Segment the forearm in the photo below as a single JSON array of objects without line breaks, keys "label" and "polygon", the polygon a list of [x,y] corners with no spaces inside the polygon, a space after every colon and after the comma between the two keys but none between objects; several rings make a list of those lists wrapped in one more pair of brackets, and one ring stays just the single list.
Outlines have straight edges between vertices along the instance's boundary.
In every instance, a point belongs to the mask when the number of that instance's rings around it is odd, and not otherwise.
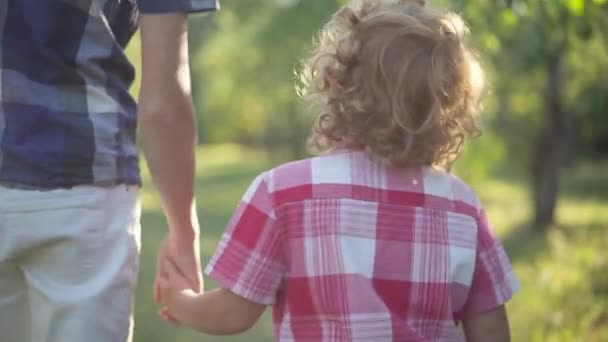
[{"label": "forearm", "polygon": [[171,308],[172,315],[182,324],[204,333],[214,335],[229,335],[241,333],[249,329],[258,319],[264,309],[264,305],[257,305],[249,303],[244,304],[244,299],[237,298],[236,296],[223,289],[218,289],[200,294],[201,295],[181,296],[175,299],[175,303]]},{"label": "forearm", "polygon": [[500,307],[481,313],[473,315],[468,315],[463,322],[465,334],[468,342],[508,342],[511,340],[508,320],[506,310],[504,306],[500,306]]},{"label": "forearm", "polygon": [[143,148],[154,183],[160,194],[162,205],[168,220],[170,229],[192,231],[197,225],[194,209],[195,149],[197,141],[195,115],[190,95],[190,75],[188,55],[187,22],[186,16],[182,14],[170,14],[166,15],[148,15],[142,17],[142,64],[143,68],[139,107],[140,123],[143,142]]},{"label": "forearm", "polygon": [[[178,97],[170,100],[165,104],[153,109],[149,109],[148,112],[142,111],[140,124],[142,137],[143,149],[153,181],[159,193],[162,205],[171,229],[189,230],[197,224],[194,206],[195,160],[196,136],[196,124],[193,111],[189,99],[184,96]],[[176,114],[172,116],[161,114],[154,111],[169,111]]]}]

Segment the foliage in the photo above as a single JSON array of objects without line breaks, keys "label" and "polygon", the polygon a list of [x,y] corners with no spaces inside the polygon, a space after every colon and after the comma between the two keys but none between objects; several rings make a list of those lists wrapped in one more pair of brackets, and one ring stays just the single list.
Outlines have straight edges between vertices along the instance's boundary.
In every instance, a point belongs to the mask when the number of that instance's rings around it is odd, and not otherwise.
[{"label": "foliage", "polygon": [[566,125],[569,130],[567,143],[583,152],[604,147],[606,119],[599,114],[606,106],[605,100],[608,90],[606,83],[608,76],[608,34],[608,8],[603,0],[561,0],[555,1],[535,0],[474,1],[452,0],[453,4],[465,17],[470,24],[474,41],[486,63],[491,82],[489,101],[490,126],[502,136],[508,152],[509,165],[519,166],[519,172],[530,158],[530,148],[534,143],[540,129],[549,124],[542,114],[545,110],[546,70],[551,55],[558,49],[566,49],[566,60],[563,91],[564,103],[567,112]]},{"label": "foliage", "polygon": [[300,59],[304,57],[311,44],[313,34],[338,4],[330,1],[259,1],[254,3],[225,1],[221,14],[214,19],[218,30],[207,37],[204,44],[194,50],[194,72],[204,84],[197,87],[199,91],[194,94],[202,114],[202,131],[206,141],[217,142],[235,141],[245,143],[272,145],[293,143],[302,146],[310,120],[304,117],[297,103],[294,87],[294,71]]},{"label": "foliage", "polygon": [[[600,152],[607,149],[607,125],[604,112],[608,90],[608,51],[607,47],[608,11],[605,0],[499,0],[439,1],[434,1],[459,11],[470,24],[474,45],[484,60],[490,82],[486,104],[482,119],[489,140],[482,138],[472,149],[490,154],[499,147],[502,158],[493,158],[475,173],[483,177],[495,170],[508,168],[511,174],[522,176],[527,174],[531,148],[546,121],[543,117],[546,76],[544,70],[549,55],[566,37],[568,42],[566,85],[564,91],[565,106],[568,112],[568,125],[572,130],[571,139],[567,143],[582,151]],[[312,113],[298,102],[294,89],[294,71],[310,49],[313,36],[331,14],[343,1],[264,0],[253,3],[226,0],[220,14],[193,18],[191,28],[196,36],[192,43],[194,94],[200,114],[201,142],[236,142],[267,146],[288,145],[296,156],[300,156],[310,127]]]}]

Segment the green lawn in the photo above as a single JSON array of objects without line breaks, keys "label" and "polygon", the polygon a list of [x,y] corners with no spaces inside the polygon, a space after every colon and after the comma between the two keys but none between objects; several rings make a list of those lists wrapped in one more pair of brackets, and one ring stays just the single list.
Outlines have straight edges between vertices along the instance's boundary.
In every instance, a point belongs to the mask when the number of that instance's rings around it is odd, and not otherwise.
[{"label": "green lawn", "polygon": [[[515,270],[522,284],[522,289],[509,306],[514,341],[608,341],[608,256],[605,252],[608,248],[608,163],[582,165],[566,173],[563,184],[565,193],[560,201],[558,211],[559,224],[551,228],[548,233],[535,233],[529,225],[530,210],[525,186],[495,179],[472,184],[479,194],[514,263]],[[199,152],[198,202],[203,234],[202,248],[204,261],[208,260],[231,213],[245,189],[257,174],[277,163],[263,153],[230,145],[203,147]],[[148,175],[144,170],[146,184],[143,191],[144,209],[142,222],[143,242],[140,279],[137,295],[135,340],[139,342],[171,341],[175,342],[198,341],[272,341],[272,330],[268,313],[249,333],[240,336],[220,338],[202,335],[175,328],[161,321],[156,315],[156,307],[151,299],[156,250],[166,228],[157,197],[151,186]]]}]

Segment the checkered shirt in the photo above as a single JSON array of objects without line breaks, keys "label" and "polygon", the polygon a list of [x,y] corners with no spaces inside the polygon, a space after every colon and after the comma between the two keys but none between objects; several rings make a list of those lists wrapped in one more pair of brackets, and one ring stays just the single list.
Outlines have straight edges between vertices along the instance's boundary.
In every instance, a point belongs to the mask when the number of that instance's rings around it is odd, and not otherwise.
[{"label": "checkered shirt", "polygon": [[340,150],[328,155],[286,164],[261,175],[251,185],[234,214],[205,272],[225,288],[251,301],[272,306],[276,341],[465,341],[456,325],[464,314],[481,312],[498,307],[510,299],[519,286],[502,246],[494,234],[476,196],[466,184],[453,175],[429,168],[402,171],[372,160],[363,152]]},{"label": "checkered shirt", "polygon": [[140,13],[188,12],[214,10],[218,5],[217,0],[1,0],[0,5],[0,184],[44,188],[67,187],[92,184],[140,184],[136,138],[136,106],[128,91],[134,78],[134,70],[123,50],[135,31]]}]

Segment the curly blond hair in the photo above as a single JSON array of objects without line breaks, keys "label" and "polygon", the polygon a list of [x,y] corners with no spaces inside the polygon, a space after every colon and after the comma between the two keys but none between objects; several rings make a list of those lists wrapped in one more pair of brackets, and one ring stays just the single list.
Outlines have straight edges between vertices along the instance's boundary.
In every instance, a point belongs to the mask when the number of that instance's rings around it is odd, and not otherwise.
[{"label": "curly blond hair", "polygon": [[336,13],[321,32],[313,56],[305,62],[301,77],[305,97],[320,107],[309,144],[314,153],[322,153],[340,146],[365,149],[369,154],[389,161],[397,167],[429,165],[449,169],[459,154],[466,138],[480,133],[474,120],[478,111],[483,78],[479,62],[466,44],[467,29],[459,16],[427,7],[424,0],[362,0],[351,2]]}]

